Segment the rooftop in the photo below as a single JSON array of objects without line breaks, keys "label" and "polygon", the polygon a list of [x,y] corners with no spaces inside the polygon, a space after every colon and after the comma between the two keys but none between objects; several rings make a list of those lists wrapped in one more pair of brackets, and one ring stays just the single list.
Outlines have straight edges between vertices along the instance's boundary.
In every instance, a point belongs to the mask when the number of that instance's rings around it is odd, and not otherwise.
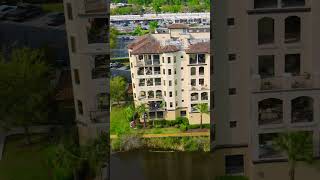
[{"label": "rooftop", "polygon": [[190,27],[188,25],[184,24],[172,24],[168,26],[168,29],[187,29]]}]

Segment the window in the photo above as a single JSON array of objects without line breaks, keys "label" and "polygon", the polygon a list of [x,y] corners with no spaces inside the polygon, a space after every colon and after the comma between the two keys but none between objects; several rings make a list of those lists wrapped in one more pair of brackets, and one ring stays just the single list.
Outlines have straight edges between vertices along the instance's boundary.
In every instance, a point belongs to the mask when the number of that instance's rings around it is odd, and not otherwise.
[{"label": "window", "polygon": [[172,63],[171,62],[171,57],[166,58],[168,59],[168,64]]},{"label": "window", "polygon": [[148,91],[148,98],[154,98],[154,91]]},{"label": "window", "polygon": [[146,98],[146,92],[144,91],[140,91],[139,97],[140,96],[139,98],[143,99]]},{"label": "window", "polygon": [[173,103],[171,101],[170,103],[170,107],[173,107]]},{"label": "window", "polygon": [[278,0],[255,0],[254,3],[254,8],[258,9],[259,8],[277,8],[278,4]]},{"label": "window", "polygon": [[133,82],[133,88],[135,88],[135,84]]},{"label": "window", "polygon": [[75,82],[76,84],[80,84],[80,80],[79,73],[78,69],[74,69],[74,76]]},{"label": "window", "polygon": [[198,59],[198,63],[201,64],[205,64],[206,63],[205,54],[199,54],[197,55]]},{"label": "window", "polygon": [[164,96],[166,96],[166,91],[164,91]]},{"label": "window", "polygon": [[237,125],[237,121],[230,121],[229,124],[230,129],[231,128],[235,128]]},{"label": "window", "polygon": [[229,95],[235,95],[236,93],[236,88],[229,88]]},{"label": "window", "polygon": [[261,55],[263,56],[259,56],[259,60],[258,64],[259,68],[259,74],[261,78],[264,78],[273,77],[275,72],[274,67],[275,69],[274,64],[274,55]]},{"label": "window", "polygon": [[184,81],[183,77],[181,80],[182,81]]},{"label": "window", "polygon": [[172,97],[173,95],[172,91],[169,92],[169,97]]},{"label": "window", "polygon": [[228,18],[227,21],[227,25],[230,26],[234,26],[235,24],[235,19],[233,18]]},{"label": "window", "polygon": [[183,56],[182,56],[179,58],[183,58]]},{"label": "window", "polygon": [[174,63],[176,63],[176,56],[174,56]]},{"label": "window", "polygon": [[300,54],[288,54],[286,55],[285,56],[285,72],[287,73],[291,73],[291,75],[295,76],[300,74]]},{"label": "window", "polygon": [[197,68],[193,67],[191,69],[191,75],[196,75],[196,69]]},{"label": "window", "polygon": [[176,90],[175,92],[175,96],[179,95],[178,94]]},{"label": "window", "polygon": [[240,174],[244,172],[244,160],[243,155],[228,155],[230,156],[225,156],[225,171],[227,175],[234,174]]},{"label": "window", "polygon": [[181,70],[183,70],[183,67],[181,67]]},{"label": "window", "polygon": [[165,87],[166,84],[166,81],[164,79],[163,83]]},{"label": "window", "polygon": [[171,75],[171,69],[168,69],[168,75]]},{"label": "window", "polygon": [[314,109],[314,99],[310,97],[304,96],[300,96],[302,97],[298,97],[292,100],[291,101],[291,107],[292,105],[291,112],[291,122],[294,123],[308,122],[312,122],[314,118],[314,113],[313,115]]},{"label": "window", "polygon": [[175,79],[175,85],[177,85],[177,79]]},{"label": "window", "polygon": [[169,80],[169,86],[172,86],[172,82],[173,81]]},{"label": "window", "polygon": [[185,117],[186,115],[186,111],[180,111],[180,115],[181,117]]},{"label": "window", "polygon": [[83,106],[82,101],[78,100],[77,99],[78,113],[81,115],[83,115]]},{"label": "window", "polygon": [[76,52],[76,46],[75,37],[74,36],[70,36],[71,50],[73,53]]},{"label": "window", "polygon": [[69,20],[73,20],[72,6],[71,3],[67,3],[66,6],[67,4],[67,15]]},{"label": "window", "polygon": [[191,86],[196,86],[196,79],[191,79]]},{"label": "window", "polygon": [[269,44],[274,43],[274,19],[268,17],[264,17],[258,21],[258,44],[260,45],[265,44]]},{"label": "window", "polygon": [[282,0],[282,7],[294,7],[305,6],[305,0]]},{"label": "window", "polygon": [[164,57],[162,57],[162,63],[164,63]]},{"label": "window", "polygon": [[229,54],[228,56],[228,60],[231,61],[235,61],[236,59],[236,54]]},{"label": "window", "polygon": [[299,17],[295,16],[290,16],[285,19],[285,43],[295,43],[300,41],[301,35],[301,21]]},{"label": "window", "polygon": [[199,85],[204,86],[204,79],[202,78],[200,79],[199,80]]},{"label": "window", "polygon": [[204,75],[204,67],[199,67],[199,75]]},{"label": "window", "polygon": [[208,100],[208,93],[206,92],[202,92],[201,95],[201,100]]},{"label": "window", "polygon": [[176,67],[174,70],[174,74],[177,74]]}]

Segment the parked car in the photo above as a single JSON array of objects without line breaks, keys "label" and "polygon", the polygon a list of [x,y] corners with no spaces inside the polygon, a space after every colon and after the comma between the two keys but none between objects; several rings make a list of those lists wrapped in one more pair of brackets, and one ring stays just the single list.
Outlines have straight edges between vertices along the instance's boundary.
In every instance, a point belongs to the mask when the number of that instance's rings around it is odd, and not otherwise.
[{"label": "parked car", "polygon": [[13,11],[18,7],[16,6],[2,5],[0,7],[0,19],[4,19],[8,13]]},{"label": "parked car", "polygon": [[65,18],[64,13],[56,13],[48,16],[52,19],[47,23],[49,26],[57,26],[61,25],[65,23]]},{"label": "parked car", "polygon": [[36,16],[41,15],[43,12],[41,8],[37,6],[26,4],[28,5],[22,5],[18,6],[16,10],[8,13],[6,17],[6,19],[16,21],[25,21],[27,19],[32,18]]}]

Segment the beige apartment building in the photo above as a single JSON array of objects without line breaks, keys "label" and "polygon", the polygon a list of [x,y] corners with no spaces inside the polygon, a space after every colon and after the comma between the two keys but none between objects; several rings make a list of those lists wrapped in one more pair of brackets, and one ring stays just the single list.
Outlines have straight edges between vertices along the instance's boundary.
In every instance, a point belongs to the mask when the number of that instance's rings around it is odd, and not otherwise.
[{"label": "beige apartment building", "polygon": [[[214,18],[213,39],[215,66],[214,78],[215,82],[215,117],[216,131],[213,152],[218,163],[214,168],[218,175],[229,174],[229,175],[242,174],[249,176],[251,180],[288,180],[288,164],[284,155],[275,150],[272,144],[272,140],[278,133],[290,130],[312,132],[315,158],[319,157],[320,137],[320,63],[318,59],[320,55],[319,43],[320,39],[320,0],[225,0],[221,1],[214,1]],[[296,174],[296,179],[300,180],[304,179],[313,180],[319,179],[320,171],[315,168],[299,163]]]},{"label": "beige apartment building", "polygon": [[[210,33],[208,28],[191,28],[184,24],[173,24],[168,27],[168,31],[154,33],[142,36],[128,46],[132,81],[134,102],[136,106],[142,104],[146,104],[149,108],[149,115],[150,119],[159,119],[174,120],[180,116],[189,118],[190,124],[200,124],[200,114],[195,106],[200,103],[208,103],[209,107],[210,97],[210,41]],[[203,123],[210,123],[210,115],[204,113],[203,118]]]},{"label": "beige apartment building", "polygon": [[80,143],[84,143],[89,139],[95,137],[99,133],[103,131],[107,131],[109,126],[109,105],[108,94],[109,80],[108,82],[109,71],[108,67],[110,58],[109,51],[108,29],[109,23],[109,3],[105,0],[64,0],[66,23],[66,27],[68,39],[70,60],[72,76],[74,95],[74,101],[76,112],[76,120],[79,132]]}]

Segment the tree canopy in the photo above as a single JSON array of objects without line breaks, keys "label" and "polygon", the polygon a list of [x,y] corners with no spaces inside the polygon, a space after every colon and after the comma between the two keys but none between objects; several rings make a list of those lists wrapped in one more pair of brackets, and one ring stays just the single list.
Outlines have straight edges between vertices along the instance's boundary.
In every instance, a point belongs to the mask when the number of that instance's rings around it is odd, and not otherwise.
[{"label": "tree canopy", "polygon": [[119,105],[121,100],[124,100],[126,93],[126,82],[125,78],[120,76],[116,76],[116,77],[111,78],[110,83],[110,93],[111,101],[113,102],[117,102]]}]

